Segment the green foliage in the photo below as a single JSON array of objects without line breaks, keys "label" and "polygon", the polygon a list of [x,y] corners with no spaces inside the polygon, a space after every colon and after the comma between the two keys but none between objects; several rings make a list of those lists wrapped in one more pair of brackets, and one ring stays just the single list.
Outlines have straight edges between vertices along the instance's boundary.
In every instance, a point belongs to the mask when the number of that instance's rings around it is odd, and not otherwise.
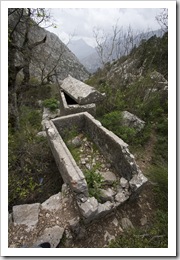
[{"label": "green foliage", "polygon": [[19,87],[18,93],[18,99],[19,107],[24,106],[32,107],[33,109],[38,107],[38,105],[37,101],[40,100],[46,99],[51,97],[51,85],[41,85],[37,84],[33,85],[29,84],[26,88]]},{"label": "green foliage", "polygon": [[146,41],[142,41],[142,42],[139,48],[137,48],[135,56],[138,57],[139,61],[139,66],[140,68],[143,64],[144,66],[144,73],[145,73],[150,70],[155,70],[159,72],[165,76],[166,79],[168,75],[168,32],[164,34],[162,38],[158,38],[155,36],[151,37],[150,39]]},{"label": "green foliage", "polygon": [[124,94],[120,89],[116,88],[111,88],[113,87],[109,85],[105,83],[106,84],[101,84],[98,88],[99,91],[106,94],[106,96],[104,100],[101,103],[97,104],[97,116],[100,117],[115,110],[122,110],[126,108],[125,104],[124,95]]},{"label": "green foliage", "polygon": [[40,131],[42,126],[41,127],[41,122],[42,116],[40,111],[38,110],[33,109],[27,106],[21,106],[20,111],[20,124],[25,131],[29,131],[30,133],[31,129],[33,134],[33,131]]},{"label": "green foliage", "polygon": [[[43,137],[38,137],[37,134],[42,129],[41,122],[42,116],[40,111],[27,106],[21,106],[19,111],[20,119],[20,130],[15,132],[11,127],[9,123],[8,140],[8,194],[9,206],[10,210],[13,205],[23,203],[32,203],[37,201],[42,202],[57,191],[59,191],[59,187],[55,187],[55,186],[52,182],[50,187],[48,187],[48,183],[52,181],[56,178],[56,186],[57,182],[61,182],[60,178],[55,177],[55,172],[59,177],[59,173],[56,166],[50,149],[48,145],[47,139]],[[42,186],[40,181],[41,177],[44,181]]]},{"label": "green foliage", "polygon": [[148,177],[151,181],[155,182],[154,190],[156,201],[156,203],[159,209],[165,211],[163,212],[167,212],[168,208],[168,171],[167,167],[163,166],[159,166],[153,165],[155,166],[152,166],[149,172]]},{"label": "green foliage", "polygon": [[95,197],[98,201],[100,200],[100,196],[101,194],[100,189],[102,188],[103,180],[104,180],[101,174],[100,174],[96,172],[96,168],[94,168],[90,170],[85,170],[84,172],[88,187],[88,189],[90,197]]},{"label": "green foliage", "polygon": [[107,114],[103,116],[100,120],[104,126],[113,132],[118,136],[124,140],[126,142],[130,144],[136,145],[139,144],[144,144],[149,138],[151,131],[151,129],[149,125],[146,125],[144,129],[140,132],[137,132],[137,130],[131,127],[123,126],[122,123],[122,113],[119,111],[114,111],[112,112]]},{"label": "green foliage", "polygon": [[152,166],[148,174],[148,178],[155,183],[153,188],[154,196],[155,201],[157,209],[154,214],[154,217],[151,222],[149,226],[144,228],[137,228],[129,230],[125,232],[120,236],[109,244],[109,247],[116,248],[168,248],[168,179],[167,168],[158,166]]},{"label": "green foliage", "polygon": [[[145,230],[137,229],[132,229],[124,233],[115,240],[111,241],[109,245],[110,248],[166,248],[168,247],[168,243],[167,234],[165,234],[161,232],[159,232],[161,227],[160,228],[159,221],[157,227],[155,221],[155,226],[144,231]],[[163,231],[163,230],[164,229],[160,230]]]},{"label": "green foliage", "polygon": [[58,109],[59,105],[58,106],[58,101],[54,98],[49,98],[51,99],[47,99],[43,101],[43,106],[45,106],[45,107],[50,109],[50,111],[56,111],[54,110]]}]

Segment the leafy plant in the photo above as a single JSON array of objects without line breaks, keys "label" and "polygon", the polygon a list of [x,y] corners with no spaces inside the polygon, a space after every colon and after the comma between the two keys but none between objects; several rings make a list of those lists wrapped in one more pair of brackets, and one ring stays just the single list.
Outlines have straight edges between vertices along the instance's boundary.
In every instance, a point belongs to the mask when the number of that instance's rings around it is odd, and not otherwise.
[{"label": "leafy plant", "polygon": [[52,110],[52,112],[56,110],[57,108],[58,110],[59,104],[58,106],[58,101],[54,98],[49,98],[51,99],[47,99],[43,101],[43,106],[50,109],[51,112]]},{"label": "leafy plant", "polygon": [[90,170],[85,170],[84,172],[88,187],[89,194],[91,197],[95,197],[98,200],[100,200],[101,191],[100,190],[102,187],[103,181],[104,179],[101,174],[97,173],[94,168]]}]

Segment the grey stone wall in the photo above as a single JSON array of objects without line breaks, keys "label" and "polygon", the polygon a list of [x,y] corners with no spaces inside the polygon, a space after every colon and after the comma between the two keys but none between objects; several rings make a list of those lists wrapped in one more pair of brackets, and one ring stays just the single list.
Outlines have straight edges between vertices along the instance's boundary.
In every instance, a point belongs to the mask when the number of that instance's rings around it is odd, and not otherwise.
[{"label": "grey stone wall", "polygon": [[77,165],[73,157],[72,157],[63,140],[59,134],[55,126],[52,122],[53,121],[46,121],[45,126],[45,128],[49,144],[51,149],[57,165],[63,179],[65,183],[68,183],[72,191],[77,194],[81,194],[87,197],[88,195],[88,190],[86,181],[84,175]]},{"label": "grey stone wall", "polygon": [[[65,183],[69,185],[75,196],[76,201],[81,217],[86,224],[95,219],[103,216],[107,214],[130,198],[135,197],[147,181],[147,178],[143,175],[135,161],[133,156],[128,149],[128,145],[110,131],[103,127],[100,122],[95,119],[87,112],[77,114],[60,117],[46,122],[46,126],[45,126],[48,139],[50,146],[60,172]],[[75,161],[63,140],[66,132],[71,130],[75,127],[79,132],[83,131],[88,134],[104,155],[116,169],[116,172],[119,176],[119,187],[114,193],[112,189],[108,189],[108,194],[104,190],[106,203],[100,203],[93,197],[89,197],[87,184],[83,173],[77,165]]]}]

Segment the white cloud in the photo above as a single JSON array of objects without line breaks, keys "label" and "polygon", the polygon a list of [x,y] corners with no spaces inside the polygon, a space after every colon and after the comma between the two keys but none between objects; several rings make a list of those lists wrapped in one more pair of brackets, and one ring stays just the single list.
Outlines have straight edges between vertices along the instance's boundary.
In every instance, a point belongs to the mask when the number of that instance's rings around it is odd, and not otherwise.
[{"label": "white cloud", "polygon": [[73,34],[77,38],[82,38],[87,41],[91,42],[91,46],[94,42],[93,35],[93,28],[96,27],[100,28],[110,33],[112,30],[113,25],[115,25],[117,21],[119,26],[125,28],[130,25],[134,30],[138,30],[140,32],[150,29],[154,30],[159,29],[159,25],[155,19],[155,17],[160,11],[160,9],[154,8],[61,8],[52,8],[51,11],[57,25],[57,29],[51,28],[48,29],[55,33],[63,40],[62,36],[66,34],[65,41],[66,42],[68,37],[66,36],[68,35],[72,36]]}]

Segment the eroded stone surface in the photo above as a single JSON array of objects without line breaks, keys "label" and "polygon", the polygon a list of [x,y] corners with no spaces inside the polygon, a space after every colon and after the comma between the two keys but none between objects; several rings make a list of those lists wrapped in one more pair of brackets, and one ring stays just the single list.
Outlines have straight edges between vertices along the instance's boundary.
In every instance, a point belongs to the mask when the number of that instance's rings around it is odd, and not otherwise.
[{"label": "eroded stone surface", "polygon": [[115,191],[114,191],[110,188],[106,189],[107,190],[103,189],[100,189],[100,198],[103,202],[107,201],[111,201],[111,203],[114,199]]},{"label": "eroded stone surface", "polygon": [[127,180],[126,179],[122,177],[120,180],[120,184],[122,188],[129,188],[129,184]]},{"label": "eroded stone surface", "polygon": [[40,209],[40,203],[36,203],[34,204],[27,204],[15,206],[13,208],[13,215],[14,223],[20,224],[24,224],[28,226],[28,227],[32,227],[32,228],[37,225],[38,221],[38,217]]},{"label": "eroded stone surface", "polygon": [[121,222],[123,230],[125,230],[129,229],[134,228],[134,227],[131,221],[127,218],[122,218]]},{"label": "eroded stone surface", "polygon": [[119,191],[115,197],[115,201],[119,204],[121,204],[126,201],[129,197],[129,196],[124,194],[124,193],[120,191],[120,193]]},{"label": "eroded stone surface", "polygon": [[62,84],[61,87],[64,91],[67,94],[79,104],[82,105],[94,103],[98,102],[104,99],[104,95],[103,95],[94,88],[74,78],[69,75],[68,77],[64,79]]},{"label": "eroded stone surface", "polygon": [[82,215],[85,219],[89,219],[89,220],[93,218],[96,214],[98,209],[98,202],[94,197],[90,197],[86,202],[82,203],[77,203],[79,204],[79,208]]},{"label": "eroded stone surface", "polygon": [[105,171],[107,172],[100,172],[100,173],[104,179],[103,181],[108,184],[111,184],[117,180],[116,176],[113,172],[109,171]]},{"label": "eroded stone surface", "polygon": [[146,123],[135,115],[130,113],[131,112],[125,111],[123,111],[122,114],[123,119],[122,122],[123,125],[134,128],[138,131],[140,131],[144,128],[145,124]]},{"label": "eroded stone surface", "polygon": [[58,226],[54,226],[50,228],[46,228],[43,233],[38,239],[35,244],[34,247],[44,242],[49,242],[51,246],[51,248],[56,248],[58,244],[59,244],[64,232],[64,228],[62,228]]},{"label": "eroded stone surface", "polygon": [[44,202],[43,202],[41,206],[42,208],[43,209],[51,211],[56,211],[62,207],[61,202],[61,192],[59,192],[59,193],[52,196],[47,200]]},{"label": "eroded stone surface", "polygon": [[147,178],[140,172],[139,173],[134,175],[133,177],[129,182],[129,184],[132,190],[135,191],[139,188],[145,183],[147,182]]}]

